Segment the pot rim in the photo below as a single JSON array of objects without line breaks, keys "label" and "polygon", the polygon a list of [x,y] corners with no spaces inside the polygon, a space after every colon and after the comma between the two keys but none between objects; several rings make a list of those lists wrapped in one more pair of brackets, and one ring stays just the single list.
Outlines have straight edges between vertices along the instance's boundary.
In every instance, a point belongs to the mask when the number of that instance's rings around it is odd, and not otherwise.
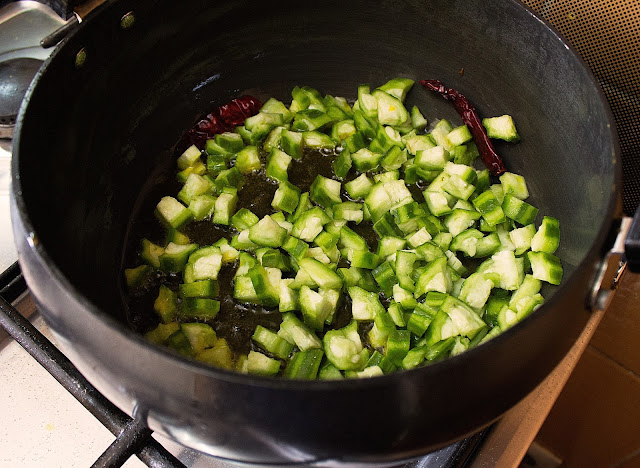
[{"label": "pot rim", "polygon": [[[370,387],[397,379],[402,379],[405,373],[423,373],[425,378],[440,373],[442,369],[477,359],[484,350],[497,347],[512,335],[519,334],[531,323],[552,312],[563,293],[573,288],[578,282],[577,273],[584,268],[590,268],[596,257],[601,257],[601,249],[610,233],[612,223],[617,214],[617,207],[621,191],[622,174],[619,143],[612,112],[605,96],[592,71],[574,47],[567,42],[551,25],[518,0],[505,0],[522,9],[534,20],[542,24],[567,51],[570,57],[586,71],[591,87],[595,90],[606,117],[612,144],[614,183],[608,199],[606,214],[585,256],[576,267],[574,272],[559,285],[545,303],[524,319],[489,341],[455,356],[422,367],[364,379],[349,379],[325,381],[319,380],[289,380],[278,377],[267,377],[245,374],[218,368],[184,357],[165,348],[149,342],[141,335],[136,333],[104,311],[85,296],[62,272],[41,243],[28,242],[35,254],[49,274],[83,307],[83,311],[94,316],[115,332],[124,335],[134,346],[150,350],[159,358],[171,361],[176,365],[209,378],[216,378],[232,383],[263,388],[314,391],[353,389]],[[11,166],[11,200],[16,209],[12,210],[12,216],[16,213],[28,236],[37,240],[37,234],[29,215],[29,210],[23,197],[19,166],[23,124],[28,114],[29,104],[40,82],[45,79],[52,63],[69,48],[73,47],[79,36],[93,24],[118,8],[118,4],[128,0],[114,0],[100,5],[78,28],[71,36],[62,42],[44,63],[35,76],[26,93],[20,108],[16,123]]]}]

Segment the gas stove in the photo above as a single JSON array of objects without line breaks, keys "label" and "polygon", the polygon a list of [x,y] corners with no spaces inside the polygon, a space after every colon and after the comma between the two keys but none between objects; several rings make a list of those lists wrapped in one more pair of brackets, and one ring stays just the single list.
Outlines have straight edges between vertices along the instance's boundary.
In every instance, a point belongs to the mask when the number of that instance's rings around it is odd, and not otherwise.
[{"label": "gas stove", "polygon": [[[0,465],[5,466],[134,466],[173,466],[226,467],[235,465],[181,446],[159,434],[153,434],[132,415],[125,414],[94,390],[57,349],[54,339],[29,294],[19,269],[10,225],[9,206],[10,161],[11,157],[10,123],[0,117],[0,273],[0,335],[0,403],[5,424],[0,427]],[[554,373],[520,404],[489,429],[443,449],[401,466],[410,467],[467,467],[514,466],[520,464],[603,314],[596,313],[574,347]],[[45,61],[52,49],[41,48],[40,41],[65,25],[71,26],[79,19],[74,9],[81,1],[50,0],[42,2],[26,1],[0,1],[0,64],[18,58]],[[633,126],[630,109],[637,105],[638,95],[628,95],[624,73],[616,72],[615,79],[609,80],[606,72],[612,68],[599,68],[597,62],[590,63],[610,100],[622,137],[623,156],[637,151],[639,138],[626,138]],[[584,32],[571,23],[572,6],[564,5],[568,16],[563,16],[556,2],[525,1],[552,22],[565,28],[564,34],[577,41],[585,40]],[[640,179],[637,159],[627,157],[625,175],[630,173],[625,194],[625,211],[631,214],[637,205],[637,195],[633,189]],[[571,37],[566,31],[578,34]]]}]

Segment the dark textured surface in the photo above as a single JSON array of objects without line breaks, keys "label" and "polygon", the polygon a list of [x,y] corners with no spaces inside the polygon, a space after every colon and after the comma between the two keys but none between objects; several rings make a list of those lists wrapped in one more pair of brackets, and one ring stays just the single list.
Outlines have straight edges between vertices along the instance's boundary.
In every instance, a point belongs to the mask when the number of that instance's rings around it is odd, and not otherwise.
[{"label": "dark textured surface", "polygon": [[[297,3],[272,5],[244,3],[117,1],[93,18],[55,54],[30,92],[28,110],[21,116],[13,166],[13,220],[23,272],[47,319],[71,358],[96,386],[127,411],[138,401],[148,407],[150,426],[186,444],[221,457],[275,463],[321,460],[357,460],[365,464],[407,459],[448,444],[487,425],[531,391],[564,355],[590,315],[583,307],[589,279],[614,210],[620,172],[616,145],[596,82],[556,36],[515,2],[489,2],[474,6],[462,1],[383,2],[374,10],[365,2],[301,6]],[[542,308],[503,335],[458,357],[420,369],[374,379],[339,382],[288,382],[237,375],[191,363],[147,344],[118,321],[125,317],[119,291],[121,261],[130,217],[138,207],[138,194],[153,172],[172,165],[172,146],[199,115],[230,98],[244,94],[285,99],[293,85],[309,84],[324,93],[349,96],[357,83],[368,82],[376,86],[395,76],[439,79],[468,96],[483,116],[513,114],[523,139],[519,145],[498,145],[508,169],[526,175],[533,203],[543,212],[561,219],[563,244],[558,252],[565,267],[565,281]],[[441,117],[460,122],[447,102],[416,87],[408,97],[409,104],[418,104],[429,119]],[[132,9],[137,17],[133,28],[121,31],[120,17]],[[79,49],[87,51],[84,66],[73,69]]]},{"label": "dark textured surface", "polygon": [[0,91],[0,125],[6,125],[15,124],[16,119],[20,105],[31,81],[42,64],[42,61],[29,58],[15,58],[0,63]]},{"label": "dark textured surface", "polygon": [[553,1],[525,0],[523,2],[548,21],[572,44],[594,73],[604,92],[612,111],[620,143],[623,174],[623,207],[625,214],[632,216],[640,202],[640,119],[640,88],[638,79],[640,72],[640,3],[633,1],[618,1],[598,0],[585,2],[568,0]]}]

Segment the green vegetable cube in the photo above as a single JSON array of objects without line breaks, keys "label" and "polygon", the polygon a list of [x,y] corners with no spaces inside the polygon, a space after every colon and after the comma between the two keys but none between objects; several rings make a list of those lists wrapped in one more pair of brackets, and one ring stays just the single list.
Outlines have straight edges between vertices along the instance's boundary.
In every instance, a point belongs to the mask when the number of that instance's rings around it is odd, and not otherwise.
[{"label": "green vegetable cube", "polygon": [[468,127],[463,124],[463,125],[455,128],[448,133],[445,137],[448,145],[452,147],[461,145],[473,139],[473,137]]},{"label": "green vegetable cube", "polygon": [[535,219],[538,213],[538,209],[509,193],[504,195],[502,206],[502,209],[507,217],[523,225],[531,224]]},{"label": "green vegetable cube", "polygon": [[287,153],[276,148],[274,148],[269,156],[266,168],[266,175],[271,178],[280,181],[288,181],[287,169],[292,159]]},{"label": "green vegetable cube", "polygon": [[164,285],[161,285],[159,289],[159,293],[154,302],[153,308],[160,318],[161,322],[167,324],[176,320],[177,313],[177,297],[176,293]]},{"label": "green vegetable cube", "polygon": [[318,109],[307,109],[296,112],[291,126],[291,130],[304,132],[305,131],[311,131],[321,129],[333,123],[333,119],[326,113]]},{"label": "green vegetable cube", "polygon": [[472,200],[472,203],[476,209],[480,212],[489,226],[494,226],[497,224],[505,221],[505,215],[500,202],[492,190],[487,190]]},{"label": "green vegetable cube", "polygon": [[443,293],[450,293],[453,286],[453,283],[447,267],[447,257],[439,257],[429,263],[426,269],[418,278],[414,292],[415,299],[418,299],[429,291],[437,291]]},{"label": "green vegetable cube", "polygon": [[332,128],[331,132],[331,136],[334,140],[339,141],[343,141],[357,132],[353,119],[346,119],[335,123]]},{"label": "green vegetable cube", "polygon": [[358,286],[353,286],[348,288],[348,293],[352,300],[352,316],[354,320],[362,321],[363,320],[373,320],[378,313],[383,313],[385,310],[381,303],[377,294],[372,292],[367,291]]},{"label": "green vegetable cube", "polygon": [[185,282],[191,282],[209,279],[216,280],[222,265],[222,254],[220,248],[213,246],[209,246],[198,249],[189,256],[187,268],[185,271]]},{"label": "green vegetable cube", "polygon": [[270,247],[281,247],[287,235],[287,230],[281,226],[268,215],[266,215],[257,223],[249,228],[249,240],[258,245]]},{"label": "green vegetable cube", "polygon": [[323,339],[323,346],[326,357],[335,367],[341,370],[359,370],[364,368],[369,358],[369,354],[367,350],[363,348],[361,340],[357,330],[357,323],[353,321],[348,325],[340,329],[327,331]]},{"label": "green vegetable cube", "polygon": [[310,199],[326,208],[330,207],[333,205],[342,201],[340,195],[341,185],[339,181],[331,179],[318,175],[315,179],[310,188]]},{"label": "green vegetable cube", "polygon": [[293,345],[282,338],[272,331],[260,325],[258,325],[255,330],[252,339],[264,349],[275,356],[283,359],[287,359],[293,349]]},{"label": "green vegetable cube", "polygon": [[181,317],[188,319],[211,320],[217,315],[220,309],[220,302],[214,299],[194,297],[190,297],[183,300],[180,312]]},{"label": "green vegetable cube", "polygon": [[336,142],[329,136],[323,133],[316,131],[307,131],[302,133],[302,142],[304,147],[319,150],[321,149],[333,151],[336,146]]},{"label": "green vegetable cube", "polygon": [[286,181],[281,181],[275,193],[271,204],[274,209],[284,211],[288,213],[293,213],[297,207],[300,197],[300,189]]},{"label": "green vegetable cube", "polygon": [[379,165],[384,155],[376,152],[374,152],[367,148],[363,148],[351,154],[351,159],[354,167],[360,172],[364,172],[376,169]]},{"label": "green vegetable cube", "polygon": [[176,273],[182,271],[187,263],[189,257],[197,248],[197,244],[186,244],[184,245],[169,243],[165,248],[163,253],[159,257],[159,267],[162,271]]},{"label": "green vegetable cube", "polygon": [[235,165],[242,174],[248,174],[258,170],[261,168],[261,162],[258,149],[255,145],[247,146],[238,152],[236,159]]},{"label": "green vegetable cube", "polygon": [[284,371],[283,375],[285,378],[296,379],[316,379],[320,365],[324,354],[322,349],[307,349],[309,350],[296,352],[290,360]]},{"label": "green vegetable cube", "polygon": [[374,185],[372,181],[365,174],[361,174],[361,175],[349,182],[345,184],[345,189],[349,195],[353,199],[362,199],[368,195]]},{"label": "green vegetable cube", "polygon": [[527,255],[530,262],[531,263],[532,275],[535,278],[558,286],[562,281],[563,271],[559,258],[550,253],[544,252],[528,252]]},{"label": "green vegetable cube", "polygon": [[213,220],[215,224],[229,225],[231,218],[235,211],[235,207],[238,201],[237,190],[230,187],[225,187],[215,202]]},{"label": "green vegetable cube", "polygon": [[249,353],[247,359],[246,369],[248,373],[253,374],[267,376],[271,376],[276,375],[279,371],[281,366],[280,361],[268,357],[261,353],[252,350]]},{"label": "green vegetable cube", "polygon": [[343,150],[335,160],[332,164],[335,176],[340,179],[345,178],[352,166],[351,154],[349,150]]},{"label": "green vegetable cube", "polygon": [[156,206],[156,216],[165,224],[174,228],[178,229],[192,219],[192,212],[173,197],[164,196]]},{"label": "green vegetable cube", "polygon": [[258,222],[259,218],[252,212],[246,208],[240,208],[231,218],[231,225],[237,229],[241,231],[249,228]]},{"label": "green vegetable cube", "polygon": [[280,142],[282,150],[291,157],[295,159],[298,159],[302,157],[302,133],[284,129],[281,134],[281,140]]},{"label": "green vegetable cube", "polygon": [[540,226],[534,235],[531,240],[531,250],[545,252],[553,254],[559,246],[560,231],[559,228],[559,222],[556,218],[545,216]]},{"label": "green vegetable cube", "polygon": [[294,223],[292,230],[291,235],[307,242],[312,242],[315,238],[322,230],[324,225],[332,221],[320,207],[314,207],[303,213],[300,216]]},{"label": "green vegetable cube", "polygon": [[212,298],[218,296],[219,292],[219,286],[217,280],[207,279],[188,283],[180,284],[179,289],[180,298],[184,299],[188,297],[197,297]]},{"label": "green vegetable cube", "polygon": [[178,159],[177,162],[178,167],[180,170],[184,170],[191,166],[194,166],[197,162],[201,162],[201,151],[194,145],[192,145],[184,151]]},{"label": "green vegetable cube", "polygon": [[244,147],[244,143],[240,134],[229,132],[222,132],[224,133],[214,135],[214,142],[226,151],[230,153],[237,153]]},{"label": "green vegetable cube", "polygon": [[486,130],[489,138],[493,138],[500,139],[511,142],[516,142],[520,140],[520,138],[515,126],[513,119],[510,115],[503,115],[501,116],[482,119],[482,123]]},{"label": "green vegetable cube", "polygon": [[304,321],[310,328],[320,331],[323,330],[325,321],[329,316],[332,311],[332,304],[317,292],[312,290],[307,286],[303,285],[299,291],[299,301]]}]

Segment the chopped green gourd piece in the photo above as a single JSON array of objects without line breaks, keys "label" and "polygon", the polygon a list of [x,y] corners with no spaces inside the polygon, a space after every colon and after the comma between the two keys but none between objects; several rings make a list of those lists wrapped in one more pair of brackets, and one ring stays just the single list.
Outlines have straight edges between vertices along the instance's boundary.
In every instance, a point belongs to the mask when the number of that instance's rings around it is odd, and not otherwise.
[{"label": "chopped green gourd piece", "polygon": [[510,193],[504,195],[504,198],[502,204],[502,209],[507,217],[523,225],[525,225],[533,223],[538,213],[538,209],[514,196]]},{"label": "chopped green gourd piece", "polygon": [[342,151],[332,164],[333,166],[335,176],[339,179],[344,179],[349,172],[352,166],[352,160],[350,151],[351,150],[347,149]]},{"label": "chopped green gourd piece", "polygon": [[351,198],[356,199],[363,199],[369,193],[371,189],[374,185],[369,178],[365,174],[361,174],[360,176],[353,180],[345,184],[345,189]]},{"label": "chopped green gourd piece", "polygon": [[212,348],[208,348],[202,351],[195,356],[197,360],[214,366],[226,369],[234,369],[234,363],[232,353],[227,342],[224,338],[218,338]]},{"label": "chopped green gourd piece", "polygon": [[297,112],[291,125],[292,130],[304,132],[305,131],[309,131],[321,129],[326,126],[332,123],[333,119],[329,115],[322,111],[317,109],[306,109]]},{"label": "chopped green gourd piece", "polygon": [[552,254],[555,252],[559,245],[560,234],[559,225],[559,221],[555,218],[544,215],[541,225],[531,239],[531,243],[530,246],[532,251],[541,252],[546,252]]},{"label": "chopped green gourd piece", "polygon": [[213,246],[204,247],[194,251],[189,257],[187,267],[185,270],[185,282],[190,282],[210,279],[214,280],[217,279],[222,265],[222,254],[220,248]]},{"label": "chopped green gourd piece", "polygon": [[489,138],[496,138],[511,142],[516,142],[520,140],[520,138],[517,132],[513,118],[509,115],[503,115],[501,116],[482,119],[482,123],[486,130]]},{"label": "chopped green gourd piece", "polygon": [[342,286],[342,280],[338,274],[330,268],[318,261],[309,257],[299,259],[299,267],[306,272],[319,287],[327,289],[340,289]]},{"label": "chopped green gourd piece", "polygon": [[182,299],[185,299],[189,297],[194,297],[211,298],[219,296],[219,286],[217,280],[207,279],[206,280],[196,281],[189,283],[180,284],[179,289],[179,294]]},{"label": "chopped green gourd piece", "polygon": [[363,348],[361,340],[357,330],[357,322],[353,321],[348,325],[341,329],[327,331],[324,336],[323,341],[323,346],[326,357],[338,370],[359,370],[363,369],[369,358],[369,353],[367,349]]},{"label": "chopped green gourd piece", "polygon": [[407,78],[395,78],[390,80],[386,83],[377,88],[393,96],[403,103],[408,92],[412,87],[415,81]]},{"label": "chopped green gourd piece", "polygon": [[545,281],[551,284],[558,285],[562,282],[563,271],[559,258],[552,254],[545,252],[528,252],[527,254],[531,267],[533,277],[540,280]]},{"label": "chopped green gourd piece", "polygon": [[352,317],[356,320],[373,320],[378,313],[384,312],[384,308],[380,302],[378,295],[375,293],[367,291],[358,286],[353,286],[348,288],[348,293],[352,301]]},{"label": "chopped green gourd piece", "polygon": [[190,147],[185,150],[177,160],[177,165],[180,170],[183,170],[195,165],[196,163],[201,161],[201,157],[202,153],[195,145],[191,145]]},{"label": "chopped green gourd piece", "polygon": [[141,239],[141,251],[140,255],[143,261],[149,265],[155,268],[160,268],[160,262],[159,258],[164,252],[164,248],[152,242],[145,238]]},{"label": "chopped green gourd piece", "polygon": [[494,226],[497,224],[505,221],[505,214],[499,201],[491,189],[485,191],[472,200],[472,202],[475,207],[482,215],[489,226]]},{"label": "chopped green gourd piece", "polygon": [[377,117],[380,124],[393,126],[400,125],[406,121],[409,117],[409,114],[401,100],[390,94],[379,89],[375,89],[371,94],[377,101]]},{"label": "chopped green gourd piece", "polygon": [[175,244],[171,242],[165,247],[163,252],[159,257],[159,268],[165,272],[174,273],[181,272],[185,267],[190,256],[197,248],[197,244]]},{"label": "chopped green gourd piece", "polygon": [[260,221],[249,228],[249,240],[258,245],[270,247],[281,247],[287,236],[287,230],[281,226],[268,215],[259,220]]},{"label": "chopped green gourd piece", "polygon": [[288,130],[284,129],[281,134],[281,138],[280,142],[282,150],[291,157],[295,159],[300,159],[302,156],[302,133]]},{"label": "chopped green gourd piece", "polygon": [[232,217],[235,211],[235,207],[238,200],[237,189],[232,187],[224,187],[222,192],[218,197],[215,202],[213,220],[214,223],[224,225],[229,225]]},{"label": "chopped green gourd piece", "polygon": [[322,343],[315,333],[312,331],[291,312],[283,313],[283,320],[280,326],[280,330],[278,334],[291,343],[296,345],[301,351],[305,351],[315,348],[322,348]]},{"label": "chopped green gourd piece", "polygon": [[402,362],[409,351],[411,342],[411,332],[408,330],[395,330],[390,333],[387,342],[387,346],[386,355],[390,362],[391,362],[398,367],[402,367]]},{"label": "chopped green gourd piece", "polygon": [[178,229],[192,219],[192,214],[190,210],[173,197],[165,196],[160,201],[156,207],[156,213],[162,222],[173,228]]},{"label": "chopped green gourd piece", "polygon": [[323,331],[325,321],[329,316],[332,311],[332,304],[320,294],[312,290],[307,286],[303,285],[299,291],[299,300],[300,306],[304,320],[304,323],[314,330]]},{"label": "chopped green gourd piece", "polygon": [[331,221],[331,220],[322,209],[318,207],[314,207],[303,213],[300,216],[295,222],[292,229],[291,235],[307,242],[312,242],[322,230],[323,226]]},{"label": "chopped green gourd piece", "polygon": [[202,323],[183,323],[180,327],[190,344],[192,349],[196,354],[206,349],[214,347],[217,340],[217,335],[210,325]]},{"label": "chopped green gourd piece", "polygon": [[149,265],[141,265],[134,268],[124,269],[127,287],[130,289],[134,289],[144,282],[144,281],[149,275],[152,271],[152,267]]},{"label": "chopped green gourd piece", "polygon": [[247,271],[247,276],[249,277],[259,303],[267,307],[276,307],[279,302],[279,284],[274,284],[266,269],[260,265],[255,265]]},{"label": "chopped green gourd piece", "polygon": [[218,313],[220,309],[220,302],[217,300],[206,298],[194,297],[190,297],[183,300],[180,312],[181,317],[190,319],[209,320],[213,319]]},{"label": "chopped green gourd piece", "polygon": [[288,181],[288,175],[287,171],[292,159],[293,158],[286,153],[274,147],[268,158],[268,161],[266,167],[266,175],[269,177],[278,181]]},{"label": "chopped green gourd piece", "polygon": [[153,308],[160,318],[161,322],[166,324],[175,321],[177,314],[177,297],[176,293],[164,285],[161,284],[158,295],[154,302]]},{"label": "chopped green gourd piece", "polygon": [[318,175],[310,187],[310,196],[311,200],[326,208],[330,207],[342,201],[340,195],[341,185],[339,181],[331,179]]},{"label": "chopped green gourd piece", "polygon": [[509,193],[518,198],[522,200],[528,198],[529,194],[525,179],[520,175],[510,172],[506,172],[500,176],[500,180],[504,194]]},{"label": "chopped green gourd piece", "polygon": [[257,146],[249,145],[251,146],[247,146],[237,153],[235,165],[242,174],[248,174],[255,171],[259,170],[261,167],[261,162]]},{"label": "chopped green gourd piece", "polygon": [[277,374],[280,369],[281,364],[278,360],[270,358],[261,353],[252,350],[249,352],[246,367],[248,373],[252,374],[270,376]]},{"label": "chopped green gourd piece", "polygon": [[285,378],[296,379],[315,379],[318,373],[322,358],[324,353],[322,349],[307,349],[309,350],[296,352],[291,358],[285,370],[283,375]]},{"label": "chopped green gourd piece", "polygon": [[429,263],[427,267],[418,279],[415,287],[414,296],[418,299],[428,292],[433,291],[444,293],[450,292],[453,285],[452,279],[447,266],[447,257],[439,257]]}]

